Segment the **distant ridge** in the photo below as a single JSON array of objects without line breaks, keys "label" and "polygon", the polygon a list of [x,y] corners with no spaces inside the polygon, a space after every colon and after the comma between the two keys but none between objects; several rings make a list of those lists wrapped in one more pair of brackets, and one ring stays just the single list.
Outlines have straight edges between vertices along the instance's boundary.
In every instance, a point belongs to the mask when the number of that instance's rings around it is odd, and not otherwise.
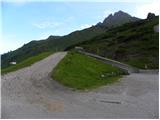
[{"label": "distant ridge", "polygon": [[45,52],[52,51],[50,52],[62,51],[69,47],[82,42],[87,41],[93,38],[106,32],[106,31],[114,26],[115,27],[121,25],[125,23],[132,22],[139,20],[138,18],[133,17],[126,13],[122,11],[117,11],[119,12],[114,13],[114,15],[110,14],[107,18],[104,19],[103,23],[98,23],[98,24],[88,28],[81,30],[75,31],[67,35],[63,36],[56,36],[50,35],[47,39],[32,41],[19,48],[16,50],[6,53],[1,56],[1,67],[4,68],[8,67],[10,66],[10,62],[15,61],[18,63],[28,58],[39,54]]}]

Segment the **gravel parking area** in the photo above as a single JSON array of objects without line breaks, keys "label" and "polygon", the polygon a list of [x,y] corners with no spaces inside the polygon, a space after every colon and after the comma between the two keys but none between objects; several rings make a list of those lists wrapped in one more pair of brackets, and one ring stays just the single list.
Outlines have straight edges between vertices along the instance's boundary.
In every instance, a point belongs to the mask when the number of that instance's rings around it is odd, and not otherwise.
[{"label": "gravel parking area", "polygon": [[1,79],[2,89],[2,118],[65,118],[126,118],[159,118],[159,75],[152,73],[134,73],[123,77],[120,81],[115,83],[111,85],[101,87],[94,90],[88,91],[74,91],[71,89],[63,86],[51,79],[50,74],[52,70],[57,64],[67,53],[65,52],[58,52],[36,63],[29,67],[24,68],[15,72],[10,73],[3,75]]}]

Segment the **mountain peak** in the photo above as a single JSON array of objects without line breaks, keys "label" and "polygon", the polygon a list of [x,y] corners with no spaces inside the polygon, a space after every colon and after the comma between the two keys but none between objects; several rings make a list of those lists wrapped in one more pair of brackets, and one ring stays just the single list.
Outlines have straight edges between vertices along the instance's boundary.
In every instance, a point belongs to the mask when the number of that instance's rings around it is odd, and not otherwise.
[{"label": "mountain peak", "polygon": [[113,14],[117,14],[126,13],[121,10],[118,11]]},{"label": "mountain peak", "polygon": [[120,10],[119,11],[114,13],[115,14],[109,14],[108,17],[105,18],[103,22],[102,24],[101,22],[101,26],[109,27],[113,27],[124,24],[124,23],[133,22],[139,20],[139,18],[133,17],[127,13]]},{"label": "mountain peak", "polygon": [[150,12],[149,12],[147,16],[147,19],[153,19],[155,16],[155,14]]},{"label": "mountain peak", "polygon": [[114,13],[114,16],[126,15],[131,16],[129,14],[120,10],[119,11]]}]

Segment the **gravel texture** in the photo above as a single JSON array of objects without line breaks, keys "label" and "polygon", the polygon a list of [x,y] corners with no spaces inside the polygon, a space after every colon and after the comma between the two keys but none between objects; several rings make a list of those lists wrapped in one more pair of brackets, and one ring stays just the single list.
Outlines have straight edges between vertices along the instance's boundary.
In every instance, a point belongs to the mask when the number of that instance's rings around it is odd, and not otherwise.
[{"label": "gravel texture", "polygon": [[159,102],[159,95],[158,88],[159,90],[158,74],[154,74],[134,73],[123,77],[120,81],[115,83],[111,85],[101,87],[94,90],[86,91],[74,91],[71,89],[63,86],[51,79],[50,74],[52,70],[57,64],[66,54],[66,52],[59,52],[50,56],[43,60],[36,63],[29,67],[24,68],[15,72],[10,73],[3,75],[1,79],[2,89],[2,118],[65,118],[126,118],[158,118],[159,112],[158,108]]}]

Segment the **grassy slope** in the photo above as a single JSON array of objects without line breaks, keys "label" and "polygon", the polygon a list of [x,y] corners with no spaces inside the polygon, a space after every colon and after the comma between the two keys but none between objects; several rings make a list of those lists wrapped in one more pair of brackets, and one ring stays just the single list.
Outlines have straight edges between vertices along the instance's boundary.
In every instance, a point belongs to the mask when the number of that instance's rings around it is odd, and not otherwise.
[{"label": "grassy slope", "polygon": [[[65,58],[61,61],[53,71],[52,74],[52,78],[69,87],[77,89],[85,89],[94,88],[99,86],[108,84],[112,83],[116,81],[120,78],[122,74],[125,74],[125,72],[119,69],[103,63],[87,56],[77,53],[73,52],[69,52]],[[117,75],[111,75],[112,72]],[[104,77],[100,76],[103,75],[104,75]]]},{"label": "grassy slope", "polygon": [[[67,35],[63,36],[51,36],[46,39],[37,41],[32,41],[26,44],[20,48],[16,50],[6,53],[1,56],[1,66],[2,68],[6,68],[10,66],[10,64],[8,64],[12,61],[21,62],[26,59],[33,56],[37,55],[41,53],[51,51],[53,52],[65,50],[69,47],[73,46],[78,43],[89,40],[98,35],[100,35],[108,30],[111,26],[105,27],[107,26],[101,26],[95,25],[97,26],[92,26],[92,27],[81,30],[78,30],[71,33]],[[123,24],[124,22],[128,22],[132,20],[130,19],[134,19],[130,17],[123,18],[122,16],[121,20],[119,19],[115,19],[117,20],[113,22],[113,24],[118,23],[120,23],[117,25]],[[129,21],[125,21],[128,19],[129,19]],[[122,22],[123,20],[123,23]]]},{"label": "grassy slope", "polygon": [[137,22],[131,23],[126,24],[116,28],[110,30],[104,34],[97,36],[91,40],[86,42],[84,42],[76,46],[82,46],[86,51],[101,55],[102,56],[117,60],[134,66],[140,68],[145,68],[146,64],[148,69],[157,69],[159,65],[159,39],[159,34],[154,32],[153,27],[158,24],[159,17],[155,17],[154,19],[150,20],[142,20]]},{"label": "grassy slope", "polygon": [[9,62],[10,63],[12,61],[21,62],[26,59],[30,57],[35,56],[39,54],[45,52],[52,51],[54,52],[63,50],[72,45],[79,43],[79,42],[88,40],[100,34],[105,32],[106,29],[99,27],[91,27],[83,30],[77,31],[76,31],[64,36],[59,37],[57,36],[51,36],[48,38],[44,40],[36,41],[32,41],[27,44],[26,44],[20,48],[14,51],[12,51],[2,55],[1,58],[2,68],[6,68],[10,66]]},{"label": "grassy slope", "polygon": [[54,54],[51,52],[46,52],[42,53],[38,55],[33,57],[29,57],[29,58],[15,65],[13,65],[7,68],[2,69],[1,72],[3,74],[18,70],[19,69],[29,66],[33,64],[38,61],[42,60],[43,59],[51,54]]}]

